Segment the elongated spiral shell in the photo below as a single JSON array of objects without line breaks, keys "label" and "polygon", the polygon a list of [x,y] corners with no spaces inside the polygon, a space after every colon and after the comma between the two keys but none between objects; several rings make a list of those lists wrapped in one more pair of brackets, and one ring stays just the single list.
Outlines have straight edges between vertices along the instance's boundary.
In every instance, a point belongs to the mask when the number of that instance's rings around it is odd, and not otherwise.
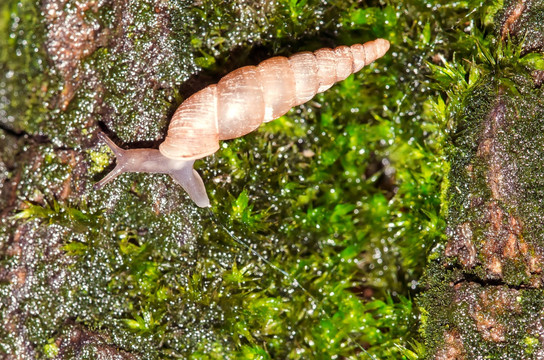
[{"label": "elongated spiral shell", "polygon": [[268,59],[255,66],[246,66],[233,71],[222,78],[217,84],[211,85],[194,94],[182,103],[173,115],[165,141],[160,146],[160,152],[168,158],[185,160],[202,158],[219,150],[219,141],[240,137],[258,128],[262,122],[267,122],[282,116],[291,108],[306,102],[317,94],[330,88],[333,84],[346,78],[385,54],[389,48],[389,42],[384,39],[377,39],[361,45],[340,46],[333,49],[325,48],[312,52],[303,52],[292,55],[288,58],[279,56]]}]

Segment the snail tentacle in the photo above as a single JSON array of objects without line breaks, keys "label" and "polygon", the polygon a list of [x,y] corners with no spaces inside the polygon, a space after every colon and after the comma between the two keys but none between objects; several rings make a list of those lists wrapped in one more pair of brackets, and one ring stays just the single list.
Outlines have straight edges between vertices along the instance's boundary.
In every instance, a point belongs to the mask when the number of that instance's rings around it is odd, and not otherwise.
[{"label": "snail tentacle", "polygon": [[195,203],[201,207],[208,207],[210,204],[203,181],[200,176],[193,168],[194,160],[177,160],[168,158],[163,155],[156,149],[140,149],[124,150],[119,147],[103,133],[99,133],[99,138],[105,142],[115,154],[117,163],[115,168],[100,181],[94,185],[94,189],[99,189],[123,173],[130,172],[162,173],[170,175],[174,181],[181,185]]}]

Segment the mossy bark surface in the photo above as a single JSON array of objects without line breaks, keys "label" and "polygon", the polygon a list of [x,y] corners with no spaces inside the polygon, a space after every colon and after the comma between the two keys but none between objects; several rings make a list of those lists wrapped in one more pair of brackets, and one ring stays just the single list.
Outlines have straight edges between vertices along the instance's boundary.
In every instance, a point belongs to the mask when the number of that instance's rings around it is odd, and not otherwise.
[{"label": "mossy bark surface", "polygon": [[543,47],[541,26],[544,13],[544,3],[536,1],[519,1],[506,4],[496,17],[496,31],[482,47],[472,66],[475,80],[463,91],[456,94],[461,104],[453,119],[453,127],[447,152],[451,167],[448,177],[447,204],[447,236],[438,258],[429,265],[426,275],[427,290],[422,297],[424,313],[424,330],[427,340],[429,359],[541,359],[544,355],[544,334],[542,326],[544,306],[544,147],[544,91],[542,87],[541,72],[529,59],[540,58]]}]

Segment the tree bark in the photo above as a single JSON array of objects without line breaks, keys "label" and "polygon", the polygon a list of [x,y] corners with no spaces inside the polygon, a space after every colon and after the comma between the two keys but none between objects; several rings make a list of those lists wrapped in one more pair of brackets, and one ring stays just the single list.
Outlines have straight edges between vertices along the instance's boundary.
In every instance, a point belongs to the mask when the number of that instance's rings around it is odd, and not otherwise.
[{"label": "tree bark", "polygon": [[[425,281],[427,289],[421,299],[428,359],[542,359],[544,354],[544,220],[544,97],[541,72],[527,65],[532,53],[543,49],[542,27],[543,3],[536,1],[518,1],[509,3],[498,17],[497,44],[491,59],[481,60],[474,64],[481,78],[463,94],[463,109],[457,113],[449,151],[451,168],[447,193],[447,240],[437,260],[428,265]],[[521,47],[521,56],[515,52],[516,47]]]}]

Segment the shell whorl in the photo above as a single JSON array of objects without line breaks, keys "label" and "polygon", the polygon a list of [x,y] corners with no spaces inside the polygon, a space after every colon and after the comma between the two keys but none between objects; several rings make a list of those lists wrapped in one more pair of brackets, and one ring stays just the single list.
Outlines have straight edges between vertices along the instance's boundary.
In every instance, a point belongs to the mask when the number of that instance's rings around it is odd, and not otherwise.
[{"label": "shell whorl", "polygon": [[377,39],[366,43],[349,46],[340,46],[333,49],[325,48],[312,52],[301,52],[288,57],[274,57],[264,61],[256,66],[246,66],[233,71],[221,79],[217,85],[211,85],[196,93],[183,102],[173,115],[165,141],[160,146],[160,151],[164,156],[175,159],[198,159],[209,155],[219,150],[219,140],[226,140],[242,136],[257,129],[261,123],[273,120],[288,112],[291,107],[305,103],[318,93],[327,90],[335,83],[343,80],[385,54],[389,48],[389,42],[384,39]]}]

